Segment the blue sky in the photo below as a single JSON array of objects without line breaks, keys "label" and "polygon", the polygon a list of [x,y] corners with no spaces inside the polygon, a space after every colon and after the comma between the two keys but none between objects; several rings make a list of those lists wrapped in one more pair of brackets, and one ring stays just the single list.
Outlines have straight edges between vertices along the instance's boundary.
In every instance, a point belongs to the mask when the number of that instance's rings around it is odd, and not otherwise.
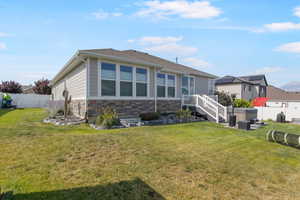
[{"label": "blue sky", "polygon": [[52,78],[74,53],[79,49],[103,48],[126,49],[136,49],[175,61],[175,57],[179,57],[179,62],[219,76],[228,75],[247,75],[265,72],[270,83],[279,86],[300,79],[300,0],[254,0],[250,1],[240,0],[212,0],[208,1],[168,0],[144,0],[117,0],[111,1],[89,0],[84,1],[58,0],[45,1],[35,0],[0,0],[0,80],[15,80],[25,84],[31,83],[41,77]]}]

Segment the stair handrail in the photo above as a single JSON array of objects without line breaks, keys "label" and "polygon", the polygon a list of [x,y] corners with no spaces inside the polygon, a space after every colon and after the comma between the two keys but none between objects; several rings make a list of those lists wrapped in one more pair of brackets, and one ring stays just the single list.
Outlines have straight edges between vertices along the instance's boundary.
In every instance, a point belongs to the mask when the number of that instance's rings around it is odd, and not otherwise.
[{"label": "stair handrail", "polygon": [[227,114],[228,110],[227,112],[227,108],[228,107],[224,106],[218,102],[207,95],[203,95],[203,97],[207,99],[207,101],[210,101],[217,105],[219,107],[223,108],[224,110],[224,116],[223,114],[219,114],[225,119],[226,122],[228,117]]},{"label": "stair handrail", "polygon": [[[195,105],[199,107],[210,116],[215,119],[218,124],[219,122],[219,108],[215,105],[209,101],[204,97],[200,95],[190,95],[196,97],[197,99],[196,102],[198,103]],[[214,109],[211,111],[215,112],[216,116],[214,116],[210,113],[208,112],[206,107],[209,107],[207,106],[203,107],[199,104],[199,100],[198,98],[200,98],[203,102],[203,103],[208,105],[212,107]]]}]

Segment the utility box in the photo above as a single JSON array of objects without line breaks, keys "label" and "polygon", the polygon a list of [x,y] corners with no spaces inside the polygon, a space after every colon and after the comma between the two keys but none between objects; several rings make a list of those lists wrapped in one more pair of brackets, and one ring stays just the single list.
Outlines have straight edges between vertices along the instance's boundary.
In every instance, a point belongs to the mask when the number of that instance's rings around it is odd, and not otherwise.
[{"label": "utility box", "polygon": [[250,130],[250,122],[248,121],[239,121],[238,124],[238,129],[249,130]]}]

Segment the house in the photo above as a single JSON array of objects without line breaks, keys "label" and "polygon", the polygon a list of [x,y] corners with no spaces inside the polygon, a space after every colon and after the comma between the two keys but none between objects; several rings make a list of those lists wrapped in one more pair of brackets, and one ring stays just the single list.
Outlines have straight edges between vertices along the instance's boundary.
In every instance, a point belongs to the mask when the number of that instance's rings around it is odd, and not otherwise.
[{"label": "house", "polygon": [[300,109],[300,92],[289,92],[271,85],[267,87],[267,95],[268,101],[266,102],[266,106],[269,107],[276,107],[287,108]]},{"label": "house", "polygon": [[221,78],[215,80],[215,89],[216,91],[228,93],[230,95],[234,95],[239,99],[244,99],[248,101],[249,101],[258,97],[266,97],[266,88],[268,85],[265,75],[253,75],[251,76],[242,76],[238,77],[230,76],[225,76]]},{"label": "house", "polygon": [[125,50],[123,51],[111,49],[93,49],[91,50],[80,50],[70,59],[56,76],[51,80],[52,92],[52,101],[57,102],[64,100],[62,93],[66,88],[72,98],[71,105],[73,114],[83,117],[85,116],[92,121],[95,117],[101,113],[101,109],[108,106],[114,108],[120,117],[128,117],[137,116],[142,113],[155,112],[174,112],[181,109],[181,99],[183,95],[204,94],[209,94],[212,81],[217,77],[211,74],[207,73],[179,64],[142,52],[134,50]]},{"label": "house", "polygon": [[23,93],[26,94],[34,94],[35,93],[33,89],[33,86],[31,85],[23,85],[22,88]]},{"label": "house", "polygon": [[277,119],[277,115],[281,113],[285,114],[286,120],[287,121],[299,121],[300,117],[300,93],[298,92],[289,92],[274,86],[269,85],[267,88],[266,102],[263,106],[255,107],[258,111],[258,119],[263,120],[267,120],[271,119],[275,121]]}]

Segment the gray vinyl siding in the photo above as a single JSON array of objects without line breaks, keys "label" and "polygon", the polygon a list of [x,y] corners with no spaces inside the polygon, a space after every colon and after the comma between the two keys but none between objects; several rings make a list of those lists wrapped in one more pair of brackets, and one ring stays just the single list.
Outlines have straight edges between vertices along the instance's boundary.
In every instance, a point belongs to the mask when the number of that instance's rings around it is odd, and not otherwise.
[{"label": "gray vinyl siding", "polygon": [[63,95],[62,95],[65,88],[65,80],[61,80],[57,82],[52,88],[53,100],[62,100],[64,99]]},{"label": "gray vinyl siding", "polygon": [[83,64],[78,65],[75,69],[68,74],[62,79],[56,83],[53,87],[53,91],[52,92],[54,100],[63,100],[64,98],[62,94],[65,89],[67,89],[72,99],[85,99],[86,97],[86,83],[87,85],[86,78],[87,75],[86,70],[86,65],[82,63]]},{"label": "gray vinyl siding", "polygon": [[90,63],[89,74],[90,79],[89,84],[90,89],[89,92],[89,96],[92,96],[97,97],[99,94],[99,84],[98,82],[99,78],[99,74],[98,70],[99,70],[98,64],[98,60],[96,59],[90,58],[90,60],[89,65]]},{"label": "gray vinyl siding", "polygon": [[198,94],[209,94],[209,80],[210,80],[209,78],[201,77],[195,77],[195,93]]}]

